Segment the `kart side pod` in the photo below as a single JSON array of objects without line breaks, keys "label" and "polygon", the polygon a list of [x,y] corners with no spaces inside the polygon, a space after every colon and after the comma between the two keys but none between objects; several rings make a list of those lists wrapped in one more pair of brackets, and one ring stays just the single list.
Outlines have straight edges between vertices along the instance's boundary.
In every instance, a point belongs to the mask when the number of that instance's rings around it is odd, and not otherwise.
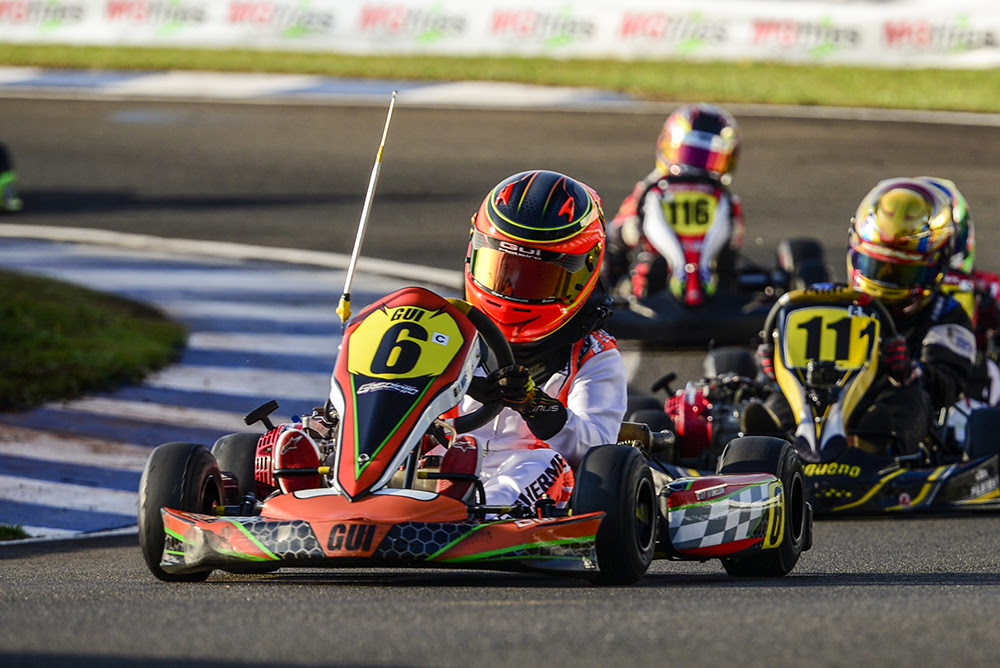
[{"label": "kart side pod", "polygon": [[666,495],[660,496],[661,514],[667,518],[670,542],[674,550],[682,557],[696,559],[726,557],[749,550],[765,550],[779,548],[784,534],[785,500],[782,483],[771,474],[746,474],[679,479],[667,484]]}]

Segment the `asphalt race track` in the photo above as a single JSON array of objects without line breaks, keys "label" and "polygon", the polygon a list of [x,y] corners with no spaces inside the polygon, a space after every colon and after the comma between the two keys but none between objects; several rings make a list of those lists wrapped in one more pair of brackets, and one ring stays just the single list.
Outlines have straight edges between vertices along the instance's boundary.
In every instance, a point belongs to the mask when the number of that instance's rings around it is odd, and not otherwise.
[{"label": "asphalt race track", "polygon": [[[384,106],[197,104],[144,101],[0,100],[0,126],[14,156],[26,209],[15,218],[18,223],[94,228],[178,238],[234,241],[259,245],[350,253],[385,117]],[[585,113],[581,111],[434,109],[398,105],[392,121],[364,246],[367,256],[460,270],[468,240],[469,219],[491,187],[508,175],[530,168],[555,169],[585,181],[602,194],[609,217],[634,184],[652,168],[655,138],[671,104],[649,113]],[[748,228],[745,255],[770,267],[777,242],[788,236],[812,236],[825,244],[833,274],[842,278],[848,221],[864,194],[880,180],[891,176],[932,174],[950,177],[963,189],[976,217],[981,268],[997,270],[1000,260],[988,251],[1000,242],[1000,227],[992,224],[990,213],[1000,209],[995,152],[1000,143],[1000,124],[975,126],[763,116],[777,112],[733,107],[739,114],[743,149],[732,188],[743,198]],[[634,387],[644,390],[665,371],[678,371],[680,379],[700,375],[700,355],[638,366]]]},{"label": "asphalt race track", "polygon": [[[215,575],[205,584],[167,585],[151,578],[132,535],[0,546],[0,664],[124,666],[407,666],[512,665],[594,666],[698,663],[785,666],[996,665],[1000,659],[996,630],[1000,604],[999,516],[818,521],[814,545],[787,579],[733,581],[717,563],[659,563],[636,587],[604,588],[543,577],[475,572],[286,571],[266,576]],[[234,241],[291,248],[350,252],[385,112],[376,107],[0,99],[0,127],[15,159],[26,209],[10,222],[114,230],[179,238]],[[464,257],[469,218],[491,186],[512,172],[539,167],[565,171],[598,189],[610,211],[652,165],[652,144],[668,108],[648,113],[440,110],[399,106],[394,117],[365,245],[368,256],[458,269]],[[880,178],[930,174],[953,178],[969,199],[977,224],[980,267],[998,270],[999,167],[999,127],[771,117],[741,114],[744,149],[733,188],[744,198],[748,227],[747,254],[768,263],[778,240],[795,234],[821,239],[835,272],[843,277],[842,257],[848,221],[860,199]],[[674,369],[682,379],[697,377],[701,355],[693,352],[643,361],[635,383]]]}]

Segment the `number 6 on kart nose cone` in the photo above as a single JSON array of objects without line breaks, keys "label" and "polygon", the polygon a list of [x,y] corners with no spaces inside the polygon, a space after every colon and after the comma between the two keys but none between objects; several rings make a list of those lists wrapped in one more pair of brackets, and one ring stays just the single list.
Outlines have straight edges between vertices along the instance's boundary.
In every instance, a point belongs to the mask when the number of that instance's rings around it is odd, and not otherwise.
[{"label": "number 6 on kart nose cone", "polygon": [[[464,314],[461,307],[429,291],[418,288],[405,288],[384,298],[366,309],[349,323],[334,372],[332,399],[341,420],[333,470],[334,486],[352,500],[359,499],[386,485],[406,461],[434,420],[458,404],[471,383],[472,376],[482,357],[478,327],[469,319],[483,314]],[[478,417],[492,418],[502,407],[498,403],[485,408]]]}]

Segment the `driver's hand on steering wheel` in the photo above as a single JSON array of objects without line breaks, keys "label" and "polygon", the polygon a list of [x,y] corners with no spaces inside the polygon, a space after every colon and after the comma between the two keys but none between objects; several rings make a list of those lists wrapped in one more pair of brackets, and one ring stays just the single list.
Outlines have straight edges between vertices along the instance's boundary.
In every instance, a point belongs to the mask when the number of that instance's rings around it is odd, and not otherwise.
[{"label": "driver's hand on steering wheel", "polygon": [[491,373],[488,378],[493,388],[493,398],[500,401],[506,406],[520,412],[527,410],[530,406],[535,392],[537,388],[527,368],[520,365],[515,364],[497,370]]},{"label": "driver's hand on steering wheel", "polygon": [[487,378],[494,392],[493,396],[505,405],[521,414],[533,434],[538,438],[544,440],[553,436],[564,426],[568,418],[567,409],[559,400],[550,396],[537,387],[527,368],[516,364],[493,371]]}]

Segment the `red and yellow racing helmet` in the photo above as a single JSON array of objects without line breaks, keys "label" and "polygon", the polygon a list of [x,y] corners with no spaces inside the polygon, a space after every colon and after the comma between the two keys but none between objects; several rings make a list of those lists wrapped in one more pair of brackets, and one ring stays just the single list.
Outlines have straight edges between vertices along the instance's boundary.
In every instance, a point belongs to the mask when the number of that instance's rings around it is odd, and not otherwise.
[{"label": "red and yellow racing helmet", "polygon": [[940,190],[918,179],[893,178],[882,181],[865,196],[857,210],[850,231],[847,268],[849,280],[853,288],[878,299],[891,308],[909,315],[925,302],[942,280],[953,246],[954,227],[951,215],[951,206]]},{"label": "red and yellow racing helmet", "polygon": [[605,239],[605,224],[599,197],[590,187],[565,175],[551,171],[535,170],[520,173],[503,180],[486,197],[473,219],[465,272],[465,299],[491,317],[512,344],[535,343],[556,332],[577,314],[593,292],[598,281]]}]

